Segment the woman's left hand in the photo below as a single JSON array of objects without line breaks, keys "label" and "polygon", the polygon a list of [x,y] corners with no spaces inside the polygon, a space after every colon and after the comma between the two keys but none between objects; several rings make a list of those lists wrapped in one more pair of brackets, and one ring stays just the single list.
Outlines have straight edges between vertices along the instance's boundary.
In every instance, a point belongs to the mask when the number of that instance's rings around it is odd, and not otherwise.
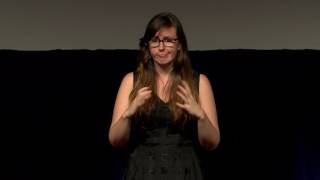
[{"label": "woman's left hand", "polygon": [[204,111],[203,110],[196,100],[193,96],[191,92],[191,90],[188,84],[184,81],[182,81],[182,83],[178,85],[177,90],[177,95],[181,98],[184,103],[183,104],[178,102],[176,102],[176,105],[186,111],[191,115],[194,116],[199,119],[203,119],[205,115]]}]

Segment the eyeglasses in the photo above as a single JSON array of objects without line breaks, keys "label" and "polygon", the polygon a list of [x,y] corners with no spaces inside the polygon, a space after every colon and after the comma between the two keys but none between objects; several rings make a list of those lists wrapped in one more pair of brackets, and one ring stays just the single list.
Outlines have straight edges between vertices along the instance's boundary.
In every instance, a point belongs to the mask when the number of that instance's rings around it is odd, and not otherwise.
[{"label": "eyeglasses", "polygon": [[170,39],[168,38],[161,40],[157,38],[154,38],[149,41],[149,46],[153,48],[156,47],[160,46],[160,42],[162,42],[164,46],[169,47],[174,47],[176,45],[176,41],[178,41],[178,39]]}]

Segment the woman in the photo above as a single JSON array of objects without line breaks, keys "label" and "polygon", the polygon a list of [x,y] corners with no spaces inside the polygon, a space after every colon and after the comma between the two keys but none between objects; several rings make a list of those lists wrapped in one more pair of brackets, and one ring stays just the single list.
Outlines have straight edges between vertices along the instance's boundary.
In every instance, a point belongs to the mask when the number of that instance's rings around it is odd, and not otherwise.
[{"label": "woman", "polygon": [[109,132],[109,139],[111,144],[115,147],[121,147],[130,144],[132,149],[124,176],[124,179],[196,179],[202,179],[201,167],[199,162],[198,149],[212,150],[216,148],[220,140],[220,136],[214,97],[210,83],[208,79],[205,75],[196,73],[192,68],[189,57],[186,38],[181,24],[177,17],[171,13],[161,13],[154,16],[148,24],[144,35],[140,42],[139,64],[135,72],[128,73],[123,79],[120,86],[114,107],[112,121]]}]

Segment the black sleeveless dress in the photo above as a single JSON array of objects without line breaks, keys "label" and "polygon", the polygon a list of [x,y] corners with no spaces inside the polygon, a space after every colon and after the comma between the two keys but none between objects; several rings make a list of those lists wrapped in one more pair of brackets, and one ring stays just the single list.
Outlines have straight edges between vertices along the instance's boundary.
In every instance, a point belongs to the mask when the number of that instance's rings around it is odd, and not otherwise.
[{"label": "black sleeveless dress", "polygon": [[123,179],[126,180],[199,180],[203,179],[202,174],[200,159],[198,155],[200,147],[198,141],[197,124],[197,120],[188,120],[182,129],[182,127],[173,123],[172,118],[172,114],[167,103],[164,102],[158,97],[158,103],[151,116],[147,119],[142,127],[139,119],[133,119],[131,125],[131,133],[130,140],[132,143],[132,149],[127,162],[127,166],[124,173]]}]

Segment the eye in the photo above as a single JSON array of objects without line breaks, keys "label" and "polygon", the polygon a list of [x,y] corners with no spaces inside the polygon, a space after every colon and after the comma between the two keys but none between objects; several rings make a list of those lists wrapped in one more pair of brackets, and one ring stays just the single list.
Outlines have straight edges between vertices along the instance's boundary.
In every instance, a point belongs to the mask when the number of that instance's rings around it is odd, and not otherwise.
[{"label": "eye", "polygon": [[149,41],[152,42],[158,42],[160,40],[156,38],[153,38]]},{"label": "eye", "polygon": [[164,39],[165,42],[174,43],[177,39],[172,38],[171,38]]}]

